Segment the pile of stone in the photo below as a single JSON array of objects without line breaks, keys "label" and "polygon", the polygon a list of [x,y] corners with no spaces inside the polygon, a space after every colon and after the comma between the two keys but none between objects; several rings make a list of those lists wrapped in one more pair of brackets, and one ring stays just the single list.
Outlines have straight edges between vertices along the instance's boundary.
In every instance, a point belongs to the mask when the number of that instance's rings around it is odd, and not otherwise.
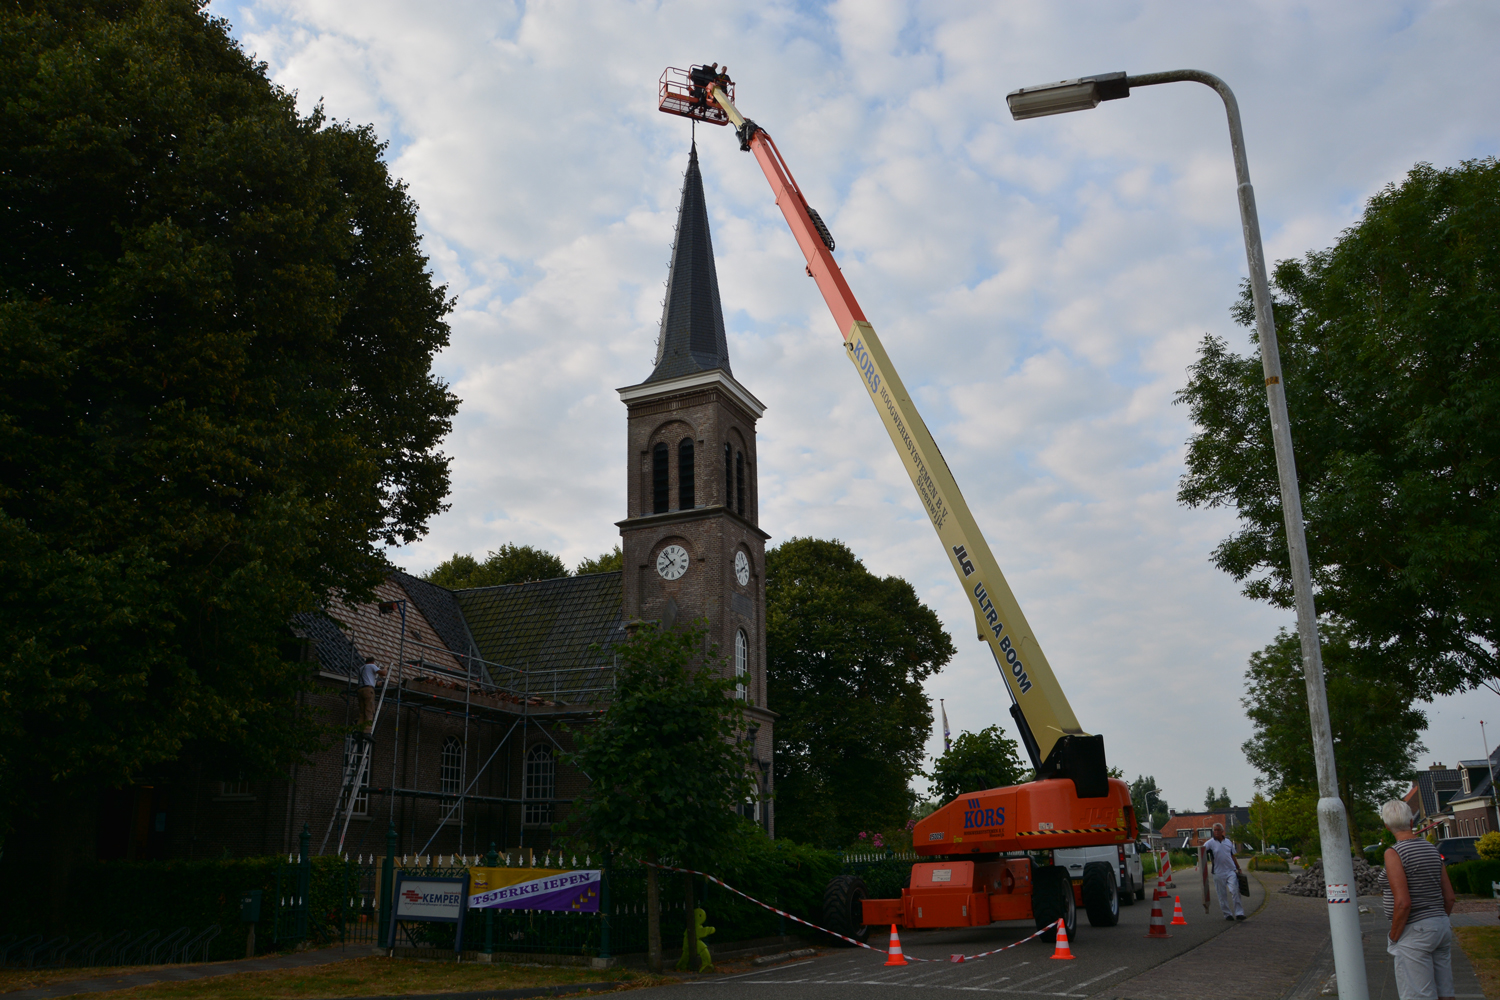
[{"label": "pile of stone", "polygon": [[[1289,884],[1283,887],[1278,891],[1296,896],[1321,898],[1326,896],[1326,887],[1321,858],[1291,880]],[[1353,863],[1354,875],[1358,896],[1371,896],[1380,895],[1382,891],[1379,882],[1380,869],[1371,866],[1361,858],[1354,858]]]}]

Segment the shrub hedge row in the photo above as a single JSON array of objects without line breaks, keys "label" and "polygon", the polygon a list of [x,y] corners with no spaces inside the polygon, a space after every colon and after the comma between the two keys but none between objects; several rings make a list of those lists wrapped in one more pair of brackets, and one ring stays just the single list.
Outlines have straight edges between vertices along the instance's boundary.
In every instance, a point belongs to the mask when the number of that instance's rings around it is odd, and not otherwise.
[{"label": "shrub hedge row", "polygon": [[1493,898],[1492,883],[1500,880],[1500,861],[1492,860],[1477,860],[1452,865],[1447,868],[1450,881],[1456,893],[1467,893],[1474,894],[1487,898]]}]

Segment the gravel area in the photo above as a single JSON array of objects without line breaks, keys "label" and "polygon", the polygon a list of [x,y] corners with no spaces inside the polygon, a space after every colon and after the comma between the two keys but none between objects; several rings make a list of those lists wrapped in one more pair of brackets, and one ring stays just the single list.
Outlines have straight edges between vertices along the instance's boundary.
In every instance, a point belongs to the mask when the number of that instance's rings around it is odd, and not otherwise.
[{"label": "gravel area", "polygon": [[[1305,869],[1278,891],[1288,894],[1305,897],[1324,897],[1326,889],[1321,858],[1309,868]],[[1382,869],[1372,867],[1361,858],[1354,858],[1353,865],[1357,896],[1374,896],[1383,894],[1378,880]]]}]

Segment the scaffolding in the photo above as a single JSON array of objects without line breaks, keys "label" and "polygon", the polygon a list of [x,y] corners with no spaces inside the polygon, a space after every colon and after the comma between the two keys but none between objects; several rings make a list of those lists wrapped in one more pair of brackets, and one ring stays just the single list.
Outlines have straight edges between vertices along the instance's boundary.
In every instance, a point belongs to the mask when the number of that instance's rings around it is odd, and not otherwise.
[{"label": "scaffolding", "polygon": [[[459,853],[463,853],[467,805],[520,806],[519,846],[525,848],[526,806],[571,804],[571,798],[527,798],[524,757],[520,797],[483,795],[473,791],[519,727],[524,748],[534,725],[559,752],[565,749],[534,709],[544,709],[546,721],[587,719],[597,715],[602,697],[613,691],[614,659],[592,665],[535,669],[498,663],[481,657],[471,638],[463,654],[413,637],[406,622],[407,598],[380,604],[381,616],[399,614],[398,661],[386,668],[370,728],[353,736],[347,744],[339,792],[318,854],[325,854],[337,828],[336,854],[344,854],[349,824],[362,800],[367,812],[375,796],[387,799],[389,821],[394,829],[396,800],[438,800],[448,806],[418,853],[425,853],[446,825],[457,818]],[[420,774],[421,720],[425,712],[457,717],[461,705],[463,721],[457,791],[400,787],[397,770],[402,760],[402,708],[418,712],[412,772]],[[471,733],[476,714],[497,723],[510,716],[512,723],[471,778],[468,772]],[[393,700],[391,731],[392,778],[387,786],[375,786],[371,780],[376,736],[388,701]],[[441,665],[438,658],[462,663],[462,670]]]}]

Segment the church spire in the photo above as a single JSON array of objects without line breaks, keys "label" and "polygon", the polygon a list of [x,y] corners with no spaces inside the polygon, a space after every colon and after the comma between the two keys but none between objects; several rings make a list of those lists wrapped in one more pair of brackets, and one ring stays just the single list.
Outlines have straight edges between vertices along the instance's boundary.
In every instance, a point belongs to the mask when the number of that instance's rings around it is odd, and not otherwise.
[{"label": "church spire", "polygon": [[655,367],[647,383],[718,369],[732,377],[701,176],[694,142],[683,186]]}]

